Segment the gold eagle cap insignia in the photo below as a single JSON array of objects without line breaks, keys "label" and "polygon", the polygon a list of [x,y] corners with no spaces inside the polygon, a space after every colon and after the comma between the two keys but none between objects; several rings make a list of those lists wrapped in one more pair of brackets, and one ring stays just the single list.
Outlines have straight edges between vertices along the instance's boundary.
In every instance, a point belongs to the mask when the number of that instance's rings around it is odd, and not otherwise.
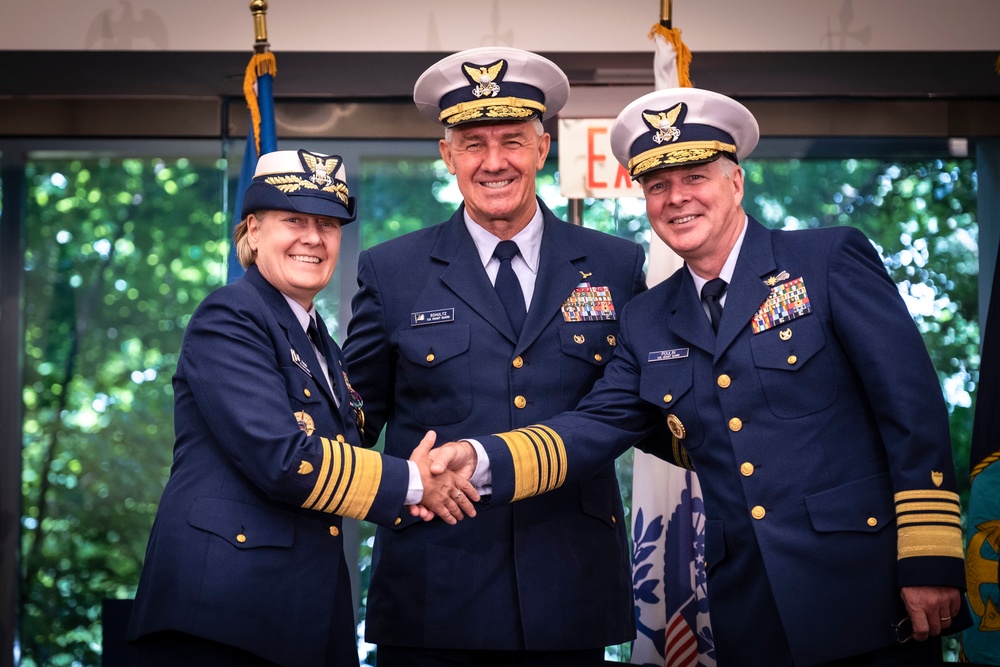
[{"label": "gold eagle cap insignia", "polygon": [[667,141],[676,141],[680,136],[680,130],[674,124],[682,111],[683,103],[679,103],[674,107],[662,112],[643,112],[643,117],[649,126],[656,131],[653,137],[653,141],[658,144]]},{"label": "gold eagle cap insignia", "polygon": [[505,65],[505,61],[501,59],[495,63],[485,66],[480,66],[467,64],[463,64],[464,71],[472,82],[476,85],[472,92],[477,98],[485,96],[496,97],[500,91],[500,87],[495,80]]},{"label": "gold eagle cap insignia", "polygon": [[300,153],[301,158],[307,170],[313,173],[309,180],[320,186],[330,186],[333,182],[332,175],[336,174],[336,172],[340,165],[341,159],[337,156],[328,156],[320,155],[301,150]]}]

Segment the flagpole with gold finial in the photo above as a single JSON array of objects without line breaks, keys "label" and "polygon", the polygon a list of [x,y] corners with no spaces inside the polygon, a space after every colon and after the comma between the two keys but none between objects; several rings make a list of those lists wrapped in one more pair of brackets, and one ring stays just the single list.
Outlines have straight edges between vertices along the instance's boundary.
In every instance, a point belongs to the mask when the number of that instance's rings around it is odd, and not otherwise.
[{"label": "flagpole with gold finial", "polygon": [[251,116],[258,156],[276,150],[276,133],[274,127],[273,108],[270,103],[261,106],[259,99],[272,100],[272,78],[276,73],[276,60],[274,54],[270,52],[266,24],[267,0],[252,0],[249,5],[253,17],[255,38],[254,53],[246,70],[243,90]]},{"label": "flagpole with gold finial", "polygon": [[[672,27],[672,0],[660,0],[660,21],[651,28],[648,37],[655,40],[657,35],[673,47],[673,58],[676,62],[677,82],[673,85],[683,87],[691,87],[690,72],[691,52],[681,39],[681,29]],[[654,69],[658,71],[662,68],[658,63],[654,63]]]}]

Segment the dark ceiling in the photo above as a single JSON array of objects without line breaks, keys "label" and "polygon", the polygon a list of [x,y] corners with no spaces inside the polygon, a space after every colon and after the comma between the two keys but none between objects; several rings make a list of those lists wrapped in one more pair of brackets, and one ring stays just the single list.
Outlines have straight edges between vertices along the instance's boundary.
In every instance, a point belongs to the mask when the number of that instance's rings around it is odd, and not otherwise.
[{"label": "dark ceiling", "polygon": [[[1000,136],[1000,75],[997,71],[997,53],[989,52],[714,52],[694,54],[690,74],[695,85],[727,94],[744,101],[759,118],[763,134],[867,135]],[[0,51],[0,136],[217,136],[245,132],[241,82],[250,53],[220,52]],[[411,101],[412,85],[423,70],[446,54],[425,52],[289,52],[276,54],[278,69],[274,90],[279,120],[289,123],[281,135],[300,133],[295,124],[345,136],[436,136],[437,131],[416,114]],[[653,87],[652,52],[544,52],[565,70],[575,89],[563,116],[613,116],[630,101]]]}]

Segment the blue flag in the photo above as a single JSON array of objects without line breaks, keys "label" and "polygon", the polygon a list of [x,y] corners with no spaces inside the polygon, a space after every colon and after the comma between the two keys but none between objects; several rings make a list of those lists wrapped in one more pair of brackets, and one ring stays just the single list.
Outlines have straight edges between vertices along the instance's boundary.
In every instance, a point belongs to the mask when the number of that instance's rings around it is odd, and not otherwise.
[{"label": "blue flag", "polygon": [[967,514],[966,538],[967,543],[966,560],[967,592],[970,608],[973,614],[973,626],[963,632],[962,647],[965,660],[978,664],[1000,665],[1000,590],[998,583],[1000,567],[1000,413],[997,409],[1000,399],[1000,271],[995,271],[981,352],[980,376],[970,455],[970,475],[972,483]]},{"label": "blue flag", "polygon": [[[272,88],[273,77],[276,73],[276,59],[271,52],[255,53],[247,67],[244,82],[244,94],[250,114],[250,120],[247,139],[233,209],[233,230],[241,220],[243,197],[253,178],[259,156],[263,154],[275,151],[277,147]],[[240,277],[244,271],[238,260],[235,244],[231,242],[228,263],[227,282],[231,282]]]}]

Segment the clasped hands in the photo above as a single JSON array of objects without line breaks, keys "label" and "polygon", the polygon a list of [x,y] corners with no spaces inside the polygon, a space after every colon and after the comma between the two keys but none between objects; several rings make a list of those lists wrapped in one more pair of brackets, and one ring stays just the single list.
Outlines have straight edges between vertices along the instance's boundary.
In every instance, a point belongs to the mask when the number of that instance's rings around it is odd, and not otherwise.
[{"label": "clasped hands", "polygon": [[452,526],[466,516],[473,517],[477,514],[473,503],[480,500],[479,494],[469,481],[476,468],[478,458],[471,444],[464,441],[446,443],[434,449],[437,434],[429,430],[409,458],[419,469],[423,486],[423,495],[419,504],[408,506],[411,515],[429,521],[437,516]]}]

